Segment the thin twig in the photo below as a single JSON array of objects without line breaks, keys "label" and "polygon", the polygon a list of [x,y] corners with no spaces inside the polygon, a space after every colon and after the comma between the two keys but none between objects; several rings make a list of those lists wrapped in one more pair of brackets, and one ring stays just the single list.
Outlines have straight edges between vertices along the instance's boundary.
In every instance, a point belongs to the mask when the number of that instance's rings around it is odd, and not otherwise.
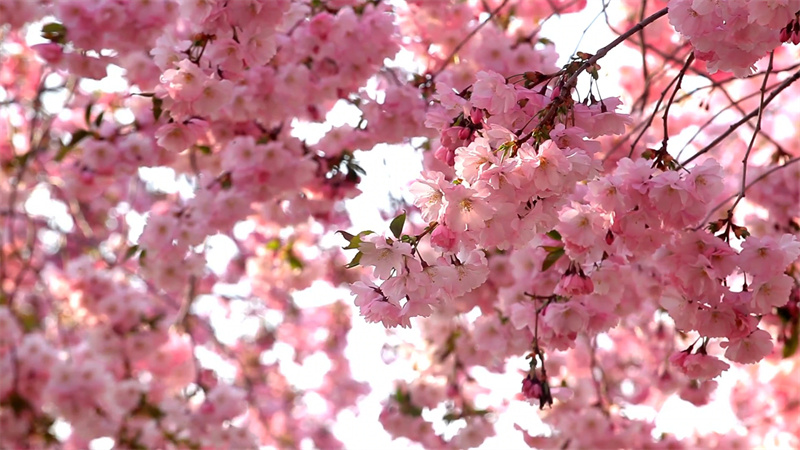
[{"label": "thin twig", "polygon": [[747,170],[749,157],[753,148],[756,138],[758,135],[761,128],[762,119],[765,106],[764,99],[766,90],[766,86],[773,66],[774,51],[770,53],[768,65],[760,91],[760,101],[758,111],[758,115],[754,132],[750,141],[748,147],[742,160],[743,169],[742,170],[742,177],[741,190],[734,203],[729,210],[729,216],[732,216],[733,211],[738,204],[745,195]]},{"label": "thin twig", "polygon": [[[776,171],[783,169],[797,162],[800,162],[800,156],[789,160],[784,164],[773,167],[762,174],[746,185],[742,192],[746,192],[751,187],[764,179]],[[724,205],[738,196],[741,192],[731,195],[711,209],[697,227],[693,228],[692,231],[697,231],[705,225],[714,213],[724,206]]]},{"label": "thin twig", "polygon": [[721,134],[709,144],[682,163],[684,166],[703,154],[708,152],[737,129],[740,126],[752,118],[757,116],[762,108],[767,105],[778,96],[778,94],[787,88],[800,78],[800,70],[794,73],[791,77],[787,79],[774,90],[770,94],[759,107],[755,109],[738,121],[730,126],[726,131]]},{"label": "thin twig", "polygon": [[452,61],[454,57],[473,36],[486,24],[491,21],[494,17],[510,0],[504,0],[498,7],[491,11],[489,17],[484,21],[480,23],[458,43],[444,61],[443,65],[431,75],[430,79],[432,80],[442,73]]},{"label": "thin twig", "polygon": [[612,42],[598,50],[594,55],[583,62],[564,84],[560,94],[553,102],[546,116],[539,122],[546,124],[551,122],[555,117],[558,111],[558,106],[564,103],[577,83],[577,79],[582,72],[593,66],[613,49],[637,33],[656,20],[666,15],[669,9],[665,7],[635,25],[627,31],[619,36]]}]

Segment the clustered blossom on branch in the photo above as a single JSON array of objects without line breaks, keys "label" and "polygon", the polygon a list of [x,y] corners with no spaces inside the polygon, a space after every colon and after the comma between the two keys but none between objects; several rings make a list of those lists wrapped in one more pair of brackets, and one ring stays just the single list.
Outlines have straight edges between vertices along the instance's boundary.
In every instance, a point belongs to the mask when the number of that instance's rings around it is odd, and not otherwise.
[{"label": "clustered blossom on branch", "polygon": [[[371,420],[391,434],[433,449],[476,447],[501,433],[501,421],[514,420],[516,438],[535,448],[719,448],[800,445],[796,371],[800,369],[800,149],[797,133],[799,1],[623,0],[606,4],[605,20],[620,38],[593,53],[577,52],[560,68],[556,44],[541,31],[549,19],[585,10],[586,0],[236,0],[174,1],[0,0],[0,448],[86,448],[95,438],[108,437],[120,448],[348,448],[334,427],[343,409],[358,410],[373,375],[351,372],[348,335],[353,319],[417,331],[420,342],[395,346],[395,367],[409,369]],[[357,150],[416,142],[424,170],[407,189],[414,199],[383,230],[353,230],[343,201],[358,196],[364,173]],[[720,376],[732,377],[730,400],[737,422],[728,434],[687,432],[681,440],[629,410],[639,406],[657,412],[674,396],[698,406],[712,403]],[[320,123],[337,103],[358,109],[358,124],[330,128],[317,143],[297,134],[297,121]],[[602,96],[616,47],[640,52],[642,59],[622,62],[619,97]],[[350,287],[353,304],[332,297],[315,306],[301,306],[298,295],[312,286]],[[123,87],[94,91],[89,81],[104,79],[114,66],[123,70]],[[212,270],[219,238],[236,252],[222,272]],[[490,375],[518,388],[516,396],[498,395]],[[310,369],[318,383],[308,387],[288,367]],[[505,414],[527,401],[534,405],[527,420]],[[404,68],[390,60],[402,50],[415,64]],[[345,253],[329,243],[335,231],[346,239]],[[177,192],[161,185],[177,180]]]},{"label": "clustered blossom on branch", "polygon": [[752,74],[753,64],[783,42],[791,40],[796,44],[800,41],[800,29],[795,30],[796,15],[800,10],[800,0],[731,0],[727,1],[707,0],[672,0],[668,3],[670,24],[680,33],[690,41],[698,58],[707,62],[709,70],[713,73],[718,70],[728,71],[740,76]]}]

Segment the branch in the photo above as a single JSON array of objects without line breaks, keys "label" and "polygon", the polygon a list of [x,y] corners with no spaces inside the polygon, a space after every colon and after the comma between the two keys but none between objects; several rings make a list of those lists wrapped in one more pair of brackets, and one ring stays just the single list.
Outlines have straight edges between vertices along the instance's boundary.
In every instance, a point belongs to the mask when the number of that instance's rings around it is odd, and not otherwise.
[{"label": "branch", "polygon": [[767,83],[773,66],[774,51],[770,53],[768,65],[760,91],[760,101],[758,111],[758,116],[754,132],[742,161],[743,168],[742,177],[741,190],[734,203],[729,210],[729,217],[737,205],[745,195],[747,170],[749,157],[754,145],[755,140],[758,135],[761,128],[763,113],[765,106],[764,100]]},{"label": "branch", "polygon": [[578,75],[601,59],[610,51],[620,44],[628,39],[635,34],[638,33],[651,23],[667,14],[668,8],[665,7],[648,17],[638,23],[626,32],[622,34],[609,44],[597,51],[596,54],[584,62],[580,67],[567,81],[566,85],[570,86],[576,83]]},{"label": "branch", "polygon": [[733,124],[724,132],[715,139],[709,144],[682,163],[684,166],[701,155],[709,151],[723,140],[739,127],[750,119],[757,116],[764,106],[768,105],[773,100],[777,97],[777,95],[788,87],[800,78],[800,69],[789,78],[779,85],[761,105],[752,111],[737,122]]},{"label": "branch", "polygon": [[623,42],[642,30],[651,23],[667,14],[668,8],[665,7],[641,21],[607,45],[598,50],[593,56],[583,62],[578,68],[564,83],[560,95],[554,100],[545,116],[540,122],[546,124],[551,122],[555,117],[558,111],[558,106],[564,103],[577,83],[578,76],[588,68],[593,66],[613,49]]},{"label": "branch", "polygon": [[742,189],[740,193],[730,195],[730,196],[710,210],[706,216],[697,227],[691,229],[692,231],[696,231],[703,227],[714,213],[721,208],[728,202],[732,200],[742,193],[747,191],[751,187],[764,179],[773,173],[789,166],[797,162],[800,162],[800,156],[789,160],[785,164],[776,166],[765,172],[749,183]]}]

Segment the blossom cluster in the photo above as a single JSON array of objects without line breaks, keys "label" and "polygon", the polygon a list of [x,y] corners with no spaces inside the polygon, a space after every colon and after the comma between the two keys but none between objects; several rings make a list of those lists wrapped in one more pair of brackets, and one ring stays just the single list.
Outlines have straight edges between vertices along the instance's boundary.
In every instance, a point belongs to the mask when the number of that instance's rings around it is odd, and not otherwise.
[{"label": "blossom cluster", "polygon": [[712,0],[670,0],[668,5],[670,22],[678,32],[690,41],[698,58],[707,62],[709,70],[713,73],[718,70],[728,71],[740,76],[752,74],[754,63],[783,42],[788,41],[795,32],[792,28],[796,14],[800,13],[800,1],[794,0],[771,1],[767,0],[738,0],[721,2]]},{"label": "blossom cluster", "polygon": [[[89,448],[105,437],[121,448],[346,448],[373,443],[353,442],[341,426],[352,415],[426,448],[508,447],[507,437],[537,448],[699,448],[798,447],[797,371],[800,364],[800,145],[797,136],[797,50],[798,24],[796,0],[604,2],[605,23],[624,39],[572,55],[562,66],[546,24],[595,5],[584,0],[148,0],[0,0],[0,448]],[[424,170],[407,186],[408,200],[394,198],[387,232],[353,230],[349,200],[360,195],[369,168],[360,158],[373,147],[422,160]],[[731,431],[705,432],[686,426],[679,439],[642,411],[656,413],[675,397],[699,407],[727,395],[735,418]],[[377,332],[389,331],[381,355],[367,354],[351,331],[353,322]],[[373,370],[358,370],[360,359],[381,356],[394,379],[378,379]],[[609,54],[619,45],[642,54],[615,64]],[[371,393],[393,383],[379,413]],[[322,131],[319,140],[302,132],[307,124]],[[337,287],[350,288],[355,298],[343,302]],[[612,83],[624,91],[617,97],[603,96]],[[344,253],[336,246],[336,231],[348,241]],[[339,110],[353,111],[353,120],[339,120]],[[522,408],[525,420],[507,423]],[[413,144],[412,150],[383,144]]]}]

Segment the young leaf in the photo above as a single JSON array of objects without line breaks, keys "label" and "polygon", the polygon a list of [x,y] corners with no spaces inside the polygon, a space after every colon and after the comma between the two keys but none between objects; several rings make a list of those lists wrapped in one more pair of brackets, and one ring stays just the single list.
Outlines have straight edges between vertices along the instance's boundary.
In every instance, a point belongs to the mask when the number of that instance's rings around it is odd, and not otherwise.
[{"label": "young leaf", "polygon": [[163,112],[163,100],[160,98],[154,96],[153,98],[152,96],[153,106],[153,115],[155,120],[158,121]]},{"label": "young leaf", "polygon": [[286,254],[286,259],[292,269],[297,270],[301,270],[305,267],[303,263],[297,256],[293,251],[288,251]]},{"label": "young leaf", "polygon": [[395,237],[399,239],[402,234],[402,232],[406,218],[406,213],[404,212],[392,220],[390,224],[390,229],[392,233]]},{"label": "young leaf", "polygon": [[279,250],[281,246],[281,242],[279,238],[274,238],[269,241],[265,244],[265,248],[269,250],[275,251]]},{"label": "young leaf", "polygon": [[335,232],[338,233],[339,233],[349,242],[353,239],[354,235],[350,233],[343,230],[339,230]]},{"label": "young leaf", "polygon": [[363,256],[363,252],[359,251],[350,262],[344,267],[349,268],[353,268],[359,265],[361,257]]},{"label": "young leaf", "polygon": [[793,356],[797,351],[800,343],[800,323],[795,323],[792,329],[791,334],[785,341],[782,353],[783,358],[789,358]]},{"label": "young leaf", "polygon": [[86,130],[81,129],[74,132],[71,137],[69,144],[63,145],[55,156],[55,160],[58,162],[62,161],[76,145],[78,143],[92,133]]},{"label": "young leaf", "polygon": [[559,247],[553,251],[548,253],[547,257],[543,260],[542,270],[543,272],[547,270],[555,264],[565,253],[563,247]]},{"label": "young leaf", "polygon": [[100,125],[104,116],[105,111],[101,111],[95,119],[94,122],[95,128],[99,128]]},{"label": "young leaf", "polygon": [[342,233],[344,237],[350,236],[349,243],[346,247],[342,247],[346,250],[349,249],[358,249],[362,241],[361,237],[373,233],[371,230],[367,230],[359,233],[355,236],[349,233],[345,236],[345,232]]},{"label": "young leaf", "polygon": [[85,122],[87,125],[87,127],[90,127],[92,122],[91,119],[91,112],[94,105],[94,101],[90,101],[85,108],[84,115]]},{"label": "young leaf", "polygon": [[139,246],[137,245],[132,245],[127,249],[123,258],[123,261],[126,261],[135,255],[139,250]]},{"label": "young leaf", "polygon": [[547,236],[555,240],[559,240],[559,242],[562,238],[562,237],[559,232],[554,229],[546,233]]}]

